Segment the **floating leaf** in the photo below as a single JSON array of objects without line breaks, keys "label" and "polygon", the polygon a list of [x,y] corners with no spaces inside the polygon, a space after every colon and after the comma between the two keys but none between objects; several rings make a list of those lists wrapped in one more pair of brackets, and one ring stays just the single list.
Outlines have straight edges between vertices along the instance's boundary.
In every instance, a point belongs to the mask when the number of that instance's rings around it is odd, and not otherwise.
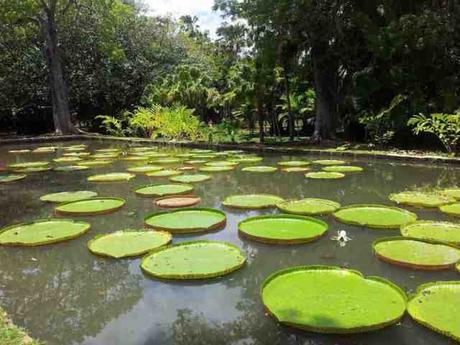
[{"label": "floating leaf", "polygon": [[275,207],[279,203],[283,202],[284,199],[275,195],[267,194],[249,194],[247,195],[236,195],[230,196],[225,199],[222,204],[225,206],[234,208],[245,209],[259,209]]},{"label": "floating leaf", "polygon": [[333,166],[327,166],[321,169],[324,171],[329,172],[347,173],[354,172],[359,172],[363,171],[363,168],[358,166],[337,165],[331,165]]},{"label": "floating leaf", "polygon": [[23,174],[8,174],[4,175],[0,175],[0,183],[7,183],[16,181],[24,179],[27,175]]},{"label": "floating leaf", "polygon": [[193,195],[182,195],[178,196],[171,196],[159,198],[155,200],[155,205],[159,207],[166,208],[176,208],[192,206],[196,205],[201,202],[201,198],[197,196]]},{"label": "floating leaf", "polygon": [[72,163],[82,161],[82,159],[78,157],[62,157],[54,159],[53,160],[54,162],[59,163]]},{"label": "floating leaf", "polygon": [[202,166],[204,167],[200,167],[198,170],[202,172],[225,172],[234,170],[236,168],[233,166]]},{"label": "floating leaf", "polygon": [[211,179],[211,176],[203,174],[194,174],[192,175],[183,175],[171,177],[169,180],[173,182],[186,183],[197,183],[209,180]]},{"label": "floating leaf", "polygon": [[92,191],[74,191],[70,192],[62,192],[47,194],[40,197],[40,200],[43,201],[57,203],[71,202],[74,201],[89,199],[94,197],[97,196],[97,193]]},{"label": "floating leaf", "polygon": [[193,185],[187,184],[165,184],[161,185],[154,184],[142,186],[134,190],[135,193],[141,196],[152,197],[159,197],[171,195],[175,195],[186,194],[190,192],[194,189]]},{"label": "floating leaf", "polygon": [[456,199],[456,200],[460,200],[460,188],[449,188],[441,191],[444,194],[452,197]]},{"label": "floating leaf", "polygon": [[286,201],[278,204],[277,207],[281,210],[288,213],[303,215],[315,215],[328,214],[333,212],[340,208],[340,204],[331,200],[314,198],[306,198],[306,199]]},{"label": "floating leaf", "polygon": [[128,168],[127,171],[133,173],[148,173],[160,171],[164,169],[164,168],[160,166],[150,165],[143,165],[145,166],[140,166]]},{"label": "floating leaf", "polygon": [[448,214],[453,216],[460,217],[460,202],[441,206],[439,208],[441,212]]},{"label": "floating leaf", "polygon": [[403,204],[407,205],[425,207],[437,207],[454,202],[455,202],[455,198],[445,195],[438,193],[411,191],[403,192],[390,194],[389,199],[399,204]]},{"label": "floating leaf", "polygon": [[456,244],[460,245],[460,224],[450,222],[438,221],[418,221],[401,227],[401,234],[405,237],[409,237],[416,238],[424,240],[428,240],[444,242],[452,244]]},{"label": "floating leaf", "polygon": [[287,167],[280,169],[284,172],[292,173],[299,172],[303,172],[311,170],[309,167]]},{"label": "floating leaf", "polygon": [[182,172],[177,170],[170,169],[166,169],[164,170],[156,171],[154,172],[150,172],[146,174],[149,177],[154,177],[158,178],[163,177],[167,177],[176,176],[182,174]]},{"label": "floating leaf", "polygon": [[86,179],[90,182],[119,182],[128,181],[133,178],[135,177],[135,175],[130,173],[129,173],[113,172],[115,173],[110,173],[90,176]]},{"label": "floating leaf", "polygon": [[346,162],[342,160],[317,160],[313,161],[314,164],[325,165],[339,165],[346,164]]},{"label": "floating leaf", "polygon": [[291,161],[281,161],[277,163],[279,165],[285,167],[304,167],[310,164],[310,162],[309,161],[301,160],[295,160]]},{"label": "floating leaf", "polygon": [[97,215],[110,213],[118,210],[125,204],[125,200],[120,198],[92,198],[90,199],[70,202],[58,205],[55,209],[57,214],[69,215],[82,216]]},{"label": "floating leaf", "polygon": [[10,164],[7,166],[12,169],[17,169],[34,168],[38,168],[45,167],[49,166],[50,163],[47,161],[36,161],[32,162],[26,162]]},{"label": "floating leaf", "polygon": [[268,166],[249,166],[251,167],[246,167],[241,170],[247,172],[265,173],[269,173],[276,172],[278,169],[276,167]]},{"label": "floating leaf", "polygon": [[79,166],[92,167],[99,167],[108,165],[113,163],[113,161],[111,160],[86,160],[78,162],[75,164]]},{"label": "floating leaf", "polygon": [[90,168],[86,166],[70,165],[68,166],[61,166],[53,168],[54,171],[69,172],[76,171],[87,170]]},{"label": "floating leaf", "polygon": [[306,173],[305,176],[306,178],[315,179],[337,179],[345,177],[346,176],[342,173],[336,172],[309,172],[311,173]]}]

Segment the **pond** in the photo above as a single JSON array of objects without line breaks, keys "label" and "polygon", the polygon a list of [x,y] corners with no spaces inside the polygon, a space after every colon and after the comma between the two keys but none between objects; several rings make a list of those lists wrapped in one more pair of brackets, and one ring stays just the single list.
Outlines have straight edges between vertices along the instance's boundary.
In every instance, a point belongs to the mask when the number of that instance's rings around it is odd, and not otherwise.
[{"label": "pond", "polygon": [[[91,225],[90,232],[70,241],[32,248],[0,246],[0,303],[18,326],[25,327],[31,335],[53,345],[84,344],[162,345],[167,344],[298,344],[321,345],[346,344],[446,344],[448,339],[417,324],[407,315],[397,324],[378,331],[352,335],[326,335],[296,330],[279,324],[264,311],[260,296],[261,285],[267,276],[280,269],[301,265],[332,265],[353,268],[367,275],[379,276],[394,282],[407,292],[414,292],[417,286],[425,282],[460,279],[455,271],[426,272],[402,268],[377,260],[370,245],[378,238],[400,234],[397,230],[378,230],[339,223],[331,216],[318,217],[329,224],[328,233],[317,241],[299,245],[273,245],[255,242],[238,236],[237,224],[248,217],[279,212],[275,209],[252,211],[239,211],[221,206],[225,197],[235,194],[270,193],[290,200],[308,197],[331,199],[343,205],[372,203],[394,205],[388,198],[389,193],[430,186],[446,187],[460,185],[460,168],[439,164],[427,165],[405,164],[382,160],[370,161],[347,159],[347,163],[363,167],[363,172],[346,174],[345,178],[333,180],[306,179],[303,173],[261,173],[242,171],[243,163],[233,171],[213,173],[210,180],[196,183],[194,193],[202,198],[201,207],[210,207],[225,211],[228,222],[223,230],[202,234],[174,235],[173,242],[201,239],[223,240],[239,246],[247,256],[247,263],[239,270],[221,278],[188,282],[164,281],[151,278],[142,272],[139,258],[117,260],[95,256],[88,251],[86,243],[95,236],[127,228],[142,228],[144,216],[159,210],[150,198],[141,197],[132,192],[136,187],[151,183],[167,182],[168,178],[148,177],[141,173],[125,183],[92,183],[87,181],[88,176],[101,173],[124,172],[136,163],[118,160],[112,164],[83,171],[65,172],[50,171],[31,173],[21,181],[0,184],[0,227],[54,216],[54,205],[40,201],[40,196],[55,192],[77,190],[93,190],[100,196],[125,198],[127,204],[119,211],[109,214],[74,218],[87,220]],[[13,149],[28,149],[56,144],[22,144],[0,146],[0,162],[7,164],[35,160],[50,160],[62,155],[62,150],[52,153],[7,153]],[[419,219],[455,221],[452,217],[433,209],[405,208],[417,214]],[[258,164],[276,166],[277,161],[295,159],[315,160],[319,157],[270,155]],[[129,149],[126,143],[87,141],[88,151],[104,148]],[[344,247],[330,238],[340,230],[345,230],[351,239]],[[185,148],[166,147],[159,150],[168,153],[187,152]],[[64,142],[58,146],[74,145],[81,142]],[[321,169],[311,165],[313,171]]]}]

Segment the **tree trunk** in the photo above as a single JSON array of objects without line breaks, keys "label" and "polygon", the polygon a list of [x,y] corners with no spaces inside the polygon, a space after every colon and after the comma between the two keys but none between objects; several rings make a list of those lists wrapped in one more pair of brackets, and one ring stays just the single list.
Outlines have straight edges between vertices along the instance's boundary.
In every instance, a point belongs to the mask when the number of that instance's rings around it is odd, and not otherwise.
[{"label": "tree trunk", "polygon": [[285,67],[284,72],[285,79],[284,77],[285,84],[286,98],[287,103],[288,119],[288,127],[290,139],[290,141],[294,141],[294,119],[291,107],[290,91],[289,82],[289,78]]},{"label": "tree trunk", "polygon": [[63,70],[61,62],[58,44],[57,30],[54,13],[48,11],[41,23],[45,38],[45,49],[49,78],[49,84],[51,93],[54,125],[56,134],[71,134],[77,132],[71,121],[67,89],[63,74]]},{"label": "tree trunk", "polygon": [[261,144],[263,144],[265,140],[264,125],[264,119],[265,121],[264,114],[264,109],[263,102],[258,96],[257,103],[257,109],[259,128],[259,140]]}]

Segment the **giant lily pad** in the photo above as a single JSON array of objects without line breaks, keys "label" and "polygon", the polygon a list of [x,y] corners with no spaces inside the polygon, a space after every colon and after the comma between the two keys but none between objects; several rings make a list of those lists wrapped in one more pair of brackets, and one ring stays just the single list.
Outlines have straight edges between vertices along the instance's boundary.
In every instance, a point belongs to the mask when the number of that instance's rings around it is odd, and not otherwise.
[{"label": "giant lily pad", "polygon": [[346,176],[342,173],[336,172],[327,172],[324,171],[320,172],[314,172],[306,173],[305,176],[306,178],[315,179],[339,179],[344,177]]},{"label": "giant lily pad", "polygon": [[197,159],[193,160],[189,160],[185,161],[186,164],[195,165],[200,165],[204,164],[209,161],[208,160],[204,160]]},{"label": "giant lily pad", "polygon": [[415,221],[418,215],[403,209],[394,207],[390,207],[382,205],[370,205],[354,205],[342,208],[334,213],[334,217],[341,222],[348,224],[350,224],[370,227],[373,228],[398,228],[401,226]]},{"label": "giant lily pad", "polygon": [[122,158],[122,160],[132,162],[146,161],[150,158],[145,156],[139,156],[133,155],[131,156],[127,156]]},{"label": "giant lily pad", "polygon": [[450,188],[442,190],[442,193],[446,195],[450,196],[456,199],[456,200],[460,200],[460,188]]},{"label": "giant lily pad", "polygon": [[201,198],[195,195],[179,195],[175,196],[170,196],[159,198],[154,201],[155,205],[162,208],[178,208],[192,206],[199,204],[201,202]]},{"label": "giant lily pad", "polygon": [[242,209],[261,209],[275,207],[279,203],[283,202],[284,199],[275,195],[267,194],[250,194],[246,195],[236,195],[230,196],[225,199],[222,204],[227,207]]},{"label": "giant lily pad", "polygon": [[301,215],[315,215],[328,214],[333,212],[340,208],[340,204],[331,200],[314,198],[306,198],[306,199],[286,201],[278,204],[277,207],[284,212],[289,213]]},{"label": "giant lily pad", "polygon": [[54,162],[59,163],[72,163],[82,161],[82,158],[76,157],[62,157],[54,159],[53,160]]},{"label": "giant lily pad", "polygon": [[17,154],[29,153],[32,151],[29,149],[16,149],[14,150],[15,149],[7,151],[10,153]]},{"label": "giant lily pad", "polygon": [[92,191],[73,191],[71,192],[62,192],[47,194],[40,197],[40,200],[43,201],[57,203],[62,203],[89,199],[94,197],[97,196],[97,193]]},{"label": "giant lily pad", "polygon": [[108,165],[113,163],[113,161],[111,160],[83,160],[85,161],[80,161],[75,164],[79,166],[92,167],[100,167]]},{"label": "giant lily pad", "polygon": [[286,167],[281,169],[284,172],[292,173],[299,172],[305,172],[311,170],[309,167]]},{"label": "giant lily pad", "polygon": [[460,258],[460,250],[449,245],[436,242],[432,242],[403,237],[390,237],[376,240],[373,244],[373,248],[376,255],[381,260],[397,265],[416,269],[431,270],[451,269]]},{"label": "giant lily pad", "polygon": [[92,155],[88,152],[70,152],[66,153],[62,153],[64,154],[61,156],[68,157],[86,157]]},{"label": "giant lily pad", "polygon": [[460,281],[443,281],[441,282],[428,283],[420,286],[415,294],[410,299],[408,303],[407,310],[410,316],[419,323],[435,331],[460,342],[460,286]]},{"label": "giant lily pad", "polygon": [[204,167],[200,167],[198,170],[202,172],[225,172],[234,170],[236,168],[233,166],[202,166]]},{"label": "giant lily pad", "polygon": [[149,177],[158,177],[156,178],[165,177],[169,177],[176,176],[182,174],[182,172],[177,170],[169,169],[164,169],[166,170],[161,170],[147,173],[146,175]]},{"label": "giant lily pad", "polygon": [[0,183],[7,183],[16,181],[24,179],[27,175],[23,174],[8,174],[4,175],[0,175]]},{"label": "giant lily pad", "polygon": [[135,177],[135,175],[130,173],[123,173],[115,172],[113,173],[112,173],[97,175],[90,176],[86,179],[90,182],[117,182],[128,181],[133,178]]},{"label": "giant lily pad", "polygon": [[191,233],[215,230],[223,227],[226,223],[226,216],[224,212],[218,210],[206,208],[187,208],[185,209],[180,209],[168,212],[161,212],[148,215],[145,219],[145,224],[148,226],[158,230],[163,230],[175,233]]},{"label": "giant lily pad", "polygon": [[191,174],[189,175],[182,175],[171,177],[169,180],[173,182],[186,183],[196,183],[206,181],[211,179],[211,176],[203,174]]},{"label": "giant lily pad", "polygon": [[33,162],[26,162],[10,164],[7,166],[12,169],[17,169],[34,168],[38,168],[50,166],[48,161],[35,161]]},{"label": "giant lily pad", "polygon": [[406,306],[406,295],[400,288],[388,281],[378,277],[365,277],[359,272],[336,267],[320,266],[302,266],[285,269],[274,273],[263,282],[261,294],[263,303],[269,312],[280,322],[297,328],[320,333],[357,333],[379,329],[398,322],[405,312]]},{"label": "giant lily pad", "polygon": [[390,194],[389,199],[399,204],[403,204],[407,205],[425,207],[437,207],[454,202],[455,202],[455,198],[445,195],[439,193],[435,193],[412,191],[405,191],[407,192],[396,193]]},{"label": "giant lily pad", "polygon": [[65,166],[61,166],[53,168],[54,171],[67,172],[79,171],[83,170],[87,170],[90,168],[86,166],[72,165],[67,165]]},{"label": "giant lily pad", "polygon": [[314,164],[325,165],[341,165],[346,164],[346,162],[342,160],[326,159],[324,160],[317,160],[313,161]]},{"label": "giant lily pad", "polygon": [[405,237],[409,237],[416,238],[424,240],[428,240],[437,241],[460,245],[460,224],[456,223],[441,221],[418,221],[401,227],[401,234]]},{"label": "giant lily pad", "polygon": [[148,185],[142,186],[134,190],[135,193],[141,196],[152,197],[159,197],[171,195],[175,195],[186,194],[190,192],[194,189],[193,185],[187,184],[166,184],[160,185],[154,184],[152,185]]},{"label": "giant lily pad", "polygon": [[250,239],[264,243],[285,244],[294,244],[311,242],[322,236],[327,231],[328,227],[327,223],[314,218],[294,215],[266,215],[249,218],[239,223],[238,228],[241,235]]},{"label": "giant lily pad", "polygon": [[359,172],[363,171],[363,168],[358,166],[337,165],[331,165],[333,166],[327,166],[321,169],[324,171],[329,172],[347,173],[354,172]]},{"label": "giant lily pad", "polygon": [[105,214],[113,212],[118,210],[125,204],[125,200],[120,198],[90,198],[92,199],[82,200],[66,203],[59,205],[55,208],[56,214],[71,215],[81,216],[94,215]]},{"label": "giant lily pad", "polygon": [[158,159],[152,160],[151,162],[155,164],[171,165],[180,163],[181,161],[180,159],[176,158],[160,158]]},{"label": "giant lily pad", "polygon": [[218,167],[234,167],[239,164],[238,163],[229,161],[216,161],[212,162],[209,162],[205,163],[205,166]]},{"label": "giant lily pad", "polygon": [[117,148],[107,148],[103,149],[99,149],[95,150],[96,152],[101,153],[120,153],[121,150]]},{"label": "giant lily pad", "polygon": [[163,167],[154,165],[145,165],[141,166],[133,167],[127,169],[128,172],[135,173],[148,173],[160,171],[164,169]]},{"label": "giant lily pad", "polygon": [[97,160],[111,160],[117,158],[119,155],[119,153],[97,153],[92,155],[88,158],[91,158]]},{"label": "giant lily pad", "polygon": [[453,216],[460,217],[460,202],[441,206],[439,208],[441,212],[448,214]]},{"label": "giant lily pad", "polygon": [[141,268],[148,274],[156,278],[167,279],[178,279],[182,280],[193,279],[203,279],[223,276],[237,270],[243,266],[246,260],[244,255],[239,248],[231,244],[225,242],[211,241],[194,241],[192,242],[186,242],[157,249],[142,259]]},{"label": "giant lily pad", "polygon": [[63,219],[43,219],[32,222],[17,224],[0,229],[0,244],[5,245],[34,246],[49,244],[72,239],[82,235],[90,229],[90,224],[85,222]]},{"label": "giant lily pad", "polygon": [[57,147],[38,147],[31,152],[34,153],[52,153],[56,151],[57,149]]},{"label": "giant lily pad", "polygon": [[247,172],[264,173],[270,173],[278,171],[276,167],[268,166],[249,166],[251,167],[246,167],[241,170]]},{"label": "giant lily pad", "polygon": [[301,160],[294,160],[290,161],[281,161],[277,163],[279,165],[283,167],[303,167],[309,165],[310,163],[309,161]]},{"label": "giant lily pad", "polygon": [[255,163],[260,162],[264,159],[262,157],[254,156],[242,156],[240,157],[232,158],[231,161],[238,163]]},{"label": "giant lily pad", "polygon": [[100,235],[89,241],[87,245],[89,250],[94,254],[116,258],[139,256],[170,243],[172,239],[172,237],[170,233],[162,231],[139,231],[128,230],[124,231],[118,231],[113,233]]},{"label": "giant lily pad", "polygon": [[48,171],[52,169],[51,167],[47,166],[44,166],[40,167],[30,167],[18,169],[11,170],[14,172],[21,173],[31,173]]}]

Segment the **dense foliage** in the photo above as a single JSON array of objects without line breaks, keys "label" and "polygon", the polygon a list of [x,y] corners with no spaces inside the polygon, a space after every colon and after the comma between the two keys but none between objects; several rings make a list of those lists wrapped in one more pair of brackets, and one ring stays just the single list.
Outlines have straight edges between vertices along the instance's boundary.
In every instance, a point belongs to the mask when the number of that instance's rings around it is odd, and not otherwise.
[{"label": "dense foliage", "polygon": [[310,138],[312,142],[333,139],[370,142],[374,145],[419,146],[443,147],[450,152],[457,152],[460,78],[460,4],[453,0],[411,0],[407,1],[379,0],[362,1],[340,0],[215,0],[215,9],[222,12],[226,20],[218,30],[216,39],[212,39],[197,26],[196,18],[188,16],[177,19],[150,16],[136,0],[92,0],[0,0],[0,121],[2,128],[16,128],[19,133],[46,132],[58,127],[66,131],[55,117],[68,112],[74,124],[81,128],[104,131],[117,135],[135,135],[194,140],[246,140],[257,133],[260,140],[287,137],[291,140]]}]

